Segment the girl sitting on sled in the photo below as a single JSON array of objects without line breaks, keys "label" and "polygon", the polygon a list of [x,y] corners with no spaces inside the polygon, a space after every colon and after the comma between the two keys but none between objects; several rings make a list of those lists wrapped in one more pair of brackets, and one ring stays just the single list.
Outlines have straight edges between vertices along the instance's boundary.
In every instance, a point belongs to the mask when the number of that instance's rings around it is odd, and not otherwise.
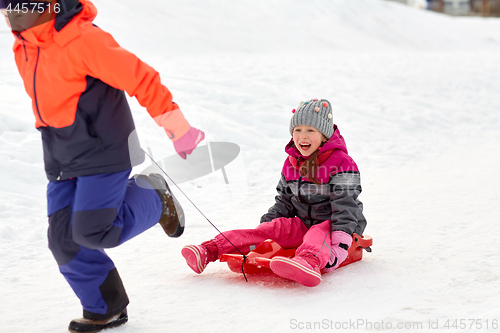
[{"label": "girl sitting on sled", "polygon": [[222,254],[236,252],[235,246],[242,252],[248,252],[267,239],[272,239],[284,248],[297,248],[295,257],[291,258],[277,256],[272,259],[270,267],[275,274],[310,287],[318,285],[321,281],[321,273],[335,270],[347,257],[347,251],[351,245],[353,232],[361,236],[367,224],[362,212],[363,207],[357,196],[361,193],[360,174],[356,164],[348,154],[345,142],[333,120],[331,104],[326,100],[313,99],[300,104],[293,114],[290,123],[290,131],[292,138],[285,149],[289,156],[285,161],[277,188],[278,194],[275,198],[275,203],[261,219],[261,223],[255,229],[243,229],[227,231],[200,245],[187,245],[182,250],[182,254],[190,268],[200,275],[209,263],[220,259]]}]

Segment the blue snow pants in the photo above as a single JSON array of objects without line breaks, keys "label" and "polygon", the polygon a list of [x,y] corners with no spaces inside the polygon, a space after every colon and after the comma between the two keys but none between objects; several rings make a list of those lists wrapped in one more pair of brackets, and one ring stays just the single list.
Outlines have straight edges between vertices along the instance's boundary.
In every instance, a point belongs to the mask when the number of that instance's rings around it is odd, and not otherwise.
[{"label": "blue snow pants", "polygon": [[162,204],[156,191],[143,179],[129,179],[131,169],[121,172],[84,176],[62,181],[49,182],[47,192],[49,224],[48,232],[49,246],[58,264],[60,270],[82,303],[85,318],[102,320],[119,313],[127,306],[129,301],[120,277],[112,261],[102,249],[115,247],[152,227],[159,221],[162,210]]}]

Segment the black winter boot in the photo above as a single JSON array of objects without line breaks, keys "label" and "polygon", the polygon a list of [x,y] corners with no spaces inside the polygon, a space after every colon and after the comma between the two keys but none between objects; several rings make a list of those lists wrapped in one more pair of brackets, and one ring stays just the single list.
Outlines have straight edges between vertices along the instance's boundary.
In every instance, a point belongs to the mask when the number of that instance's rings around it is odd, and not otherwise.
[{"label": "black winter boot", "polygon": [[150,174],[149,176],[141,175],[135,176],[147,180],[157,192],[162,202],[162,213],[159,222],[166,234],[170,237],[178,237],[182,235],[184,230],[185,220],[183,209],[173,194],[164,178],[159,174]]},{"label": "black winter boot", "polygon": [[83,318],[76,319],[71,321],[68,328],[70,332],[75,333],[92,333],[99,332],[105,329],[119,326],[126,323],[128,320],[127,311],[125,308],[121,313],[104,320],[99,320]]}]

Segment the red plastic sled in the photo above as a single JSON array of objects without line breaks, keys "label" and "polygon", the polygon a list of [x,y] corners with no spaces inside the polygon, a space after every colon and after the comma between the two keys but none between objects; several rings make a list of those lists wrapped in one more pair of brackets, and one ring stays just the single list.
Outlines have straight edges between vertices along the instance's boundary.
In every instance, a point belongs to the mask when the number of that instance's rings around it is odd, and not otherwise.
[{"label": "red plastic sled", "polygon": [[[278,256],[293,257],[296,249],[284,249],[273,240],[268,239],[260,244],[252,251],[247,254],[246,257],[245,263],[243,263],[244,259],[241,254],[223,254],[220,259],[220,262],[227,262],[229,269],[234,272],[242,273],[242,268],[246,274],[255,274],[270,271],[270,262],[273,257]],[[353,233],[353,241],[351,246],[348,251],[348,256],[339,267],[345,266],[362,259],[363,249],[364,249],[368,252],[372,252],[370,247],[373,243],[372,237],[367,235],[361,236]]]}]

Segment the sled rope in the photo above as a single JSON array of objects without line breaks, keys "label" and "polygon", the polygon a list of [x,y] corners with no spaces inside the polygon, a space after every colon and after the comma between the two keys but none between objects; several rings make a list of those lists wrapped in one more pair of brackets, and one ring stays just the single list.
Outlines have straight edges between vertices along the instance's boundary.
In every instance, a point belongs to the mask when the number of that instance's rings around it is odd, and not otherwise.
[{"label": "sled rope", "polygon": [[224,235],[208,218],[182,190],[162,168],[157,162],[153,160],[152,156],[145,151],[141,147],[141,149],[150,159],[163,173],[175,186],[198,211],[217,231],[217,232],[225,238],[243,257],[243,261],[241,266],[241,270],[245,279],[246,282],[248,282],[246,275],[244,271],[243,266],[246,262],[247,256],[243,253]]}]

